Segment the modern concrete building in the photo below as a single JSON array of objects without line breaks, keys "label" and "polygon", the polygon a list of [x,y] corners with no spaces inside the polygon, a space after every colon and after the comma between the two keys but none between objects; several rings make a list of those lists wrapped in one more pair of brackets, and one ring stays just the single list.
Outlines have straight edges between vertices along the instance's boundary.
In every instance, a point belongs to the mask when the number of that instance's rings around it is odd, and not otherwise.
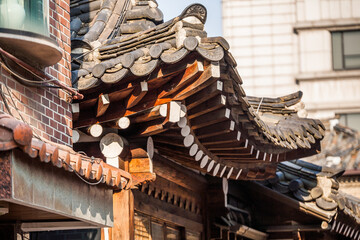
[{"label": "modern concrete building", "polygon": [[238,63],[238,70],[242,73],[245,89],[249,95],[275,96],[282,95],[299,90],[304,92],[303,100],[310,116],[323,119],[339,118],[340,123],[360,130],[360,0],[354,0],[222,0],[223,22],[223,34],[232,47],[231,51]]}]

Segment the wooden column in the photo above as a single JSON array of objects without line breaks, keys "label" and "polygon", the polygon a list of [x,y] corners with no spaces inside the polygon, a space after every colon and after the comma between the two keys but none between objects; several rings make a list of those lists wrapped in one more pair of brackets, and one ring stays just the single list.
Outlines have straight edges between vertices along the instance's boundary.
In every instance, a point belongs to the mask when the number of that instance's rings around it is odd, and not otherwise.
[{"label": "wooden column", "polygon": [[[133,194],[131,190],[123,190],[121,191],[117,191],[113,193],[113,208],[114,224],[113,228],[108,229],[108,239],[106,239],[105,234],[101,234],[101,240],[112,240],[125,239],[134,240],[134,198]],[[128,171],[128,162],[125,162],[125,170]]]},{"label": "wooden column", "polygon": [[[107,234],[102,234],[102,240],[112,240],[125,239],[134,240],[134,199],[131,190],[122,190],[120,191],[114,191],[113,196],[113,210],[114,224],[113,228],[109,229]],[[113,133],[109,133],[101,139],[100,143],[100,147],[103,154],[107,159],[107,162],[111,165],[118,167],[122,165],[125,171],[129,171],[129,162],[121,160],[122,154],[126,155],[128,145],[127,141],[118,135]],[[105,228],[104,231],[108,231]]]},{"label": "wooden column", "polygon": [[127,190],[125,191],[117,192],[113,194],[113,206],[114,222],[114,226],[111,230],[111,235],[110,233],[111,239],[109,240],[125,239],[134,240],[134,199],[133,194],[131,190]]}]

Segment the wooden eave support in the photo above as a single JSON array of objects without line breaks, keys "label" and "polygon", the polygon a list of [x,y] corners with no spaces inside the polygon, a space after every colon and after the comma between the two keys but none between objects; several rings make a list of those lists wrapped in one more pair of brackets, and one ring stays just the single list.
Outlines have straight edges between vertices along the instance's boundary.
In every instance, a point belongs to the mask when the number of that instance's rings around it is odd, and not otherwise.
[{"label": "wooden eave support", "polygon": [[[129,161],[128,165],[128,169],[133,179],[133,183],[132,187],[135,188],[139,185],[151,181],[155,180],[156,176],[153,170],[153,164],[154,148],[154,144],[152,138],[148,136],[146,143],[137,142],[135,145],[130,147],[130,154],[126,157]],[[141,147],[138,146],[141,145]],[[146,148],[146,150],[143,149]]]},{"label": "wooden eave support", "polygon": [[[91,117],[91,114],[86,114],[86,112],[80,116],[81,120],[76,121],[74,125],[76,128],[90,125],[96,122],[101,122],[112,121],[121,117],[126,116],[141,110],[163,104],[172,101],[172,98],[167,98],[159,99],[157,94],[153,91],[147,93],[147,89],[154,89],[151,83],[156,83],[153,78],[148,81],[143,82],[135,88],[130,86],[133,90],[129,91],[122,90],[119,92],[108,93],[109,99],[112,103],[106,111],[108,113],[97,118]],[[214,64],[207,68],[207,74],[203,75],[203,74],[187,87],[187,82],[189,81],[189,77],[197,74],[201,69],[201,63],[196,62],[189,66],[189,69],[179,81],[185,85],[176,88],[176,90],[172,90],[173,95],[178,96],[178,90],[180,90],[179,94],[182,96],[189,90],[191,90],[191,95],[206,87],[210,84],[212,84],[207,81],[209,77],[216,76],[216,71],[217,67],[212,67]],[[125,103],[124,108],[127,109],[131,108],[131,111],[122,109],[119,109],[117,101],[125,98],[126,94],[130,94],[130,96]],[[115,97],[116,94],[120,94],[120,97]],[[120,92],[126,93],[121,95]],[[114,103],[112,98],[114,98]]]},{"label": "wooden eave support", "polygon": [[97,123],[92,125],[87,129],[87,133],[93,137],[96,138],[101,136],[104,130],[102,126],[103,125],[101,125]]},{"label": "wooden eave support", "polygon": [[80,114],[80,107],[79,103],[74,103],[72,104],[71,105],[72,115],[73,121],[79,120],[78,119]]},{"label": "wooden eave support", "polygon": [[[131,86],[129,91],[125,94],[120,97],[115,97],[115,93],[109,93],[109,99],[112,103],[108,109],[107,108],[107,113],[97,118],[91,114],[91,111],[86,111],[81,114],[79,120],[74,122],[74,126],[77,128],[87,126],[93,124],[97,122],[104,122],[113,121],[125,116],[139,112],[145,109],[151,108],[172,101],[172,99],[170,98],[159,99],[155,89],[153,89],[154,86],[150,85],[153,80],[149,80],[148,82],[141,82],[137,87]],[[126,100],[124,105],[121,101],[125,99],[129,95],[128,99]],[[152,89],[152,91],[148,93],[148,89]],[[126,90],[123,90],[118,93],[124,92]],[[114,101],[111,99],[114,98]]]},{"label": "wooden eave support", "polygon": [[196,61],[191,65],[182,73],[172,79],[171,80],[164,88],[166,88],[159,94],[159,98],[166,98],[179,91],[183,88],[188,85],[199,76],[200,73],[204,71],[204,67],[202,62],[200,61]]},{"label": "wooden eave support", "polygon": [[166,158],[174,161],[181,164],[182,165],[196,170],[203,171],[200,167],[198,162],[195,162],[194,159],[188,156],[180,156],[185,153],[184,152],[176,150],[177,148],[165,146],[164,144],[160,145],[161,144],[157,144],[157,149],[159,150],[160,154]]},{"label": "wooden eave support", "polygon": [[220,74],[219,63],[217,62],[213,62],[208,66],[206,66],[204,72],[190,85],[174,95],[174,100],[183,100],[188,97],[204,89],[220,78]]},{"label": "wooden eave support", "polygon": [[222,108],[215,111],[207,113],[191,120],[190,122],[191,122],[192,129],[195,130],[203,127],[210,126],[219,122],[221,122],[225,120],[230,119],[230,109],[226,108]]},{"label": "wooden eave support", "polygon": [[168,119],[157,119],[155,120],[135,125],[133,128],[137,130],[133,133],[134,135],[135,136],[142,137],[154,135],[165,131],[171,127],[172,123],[170,123]]},{"label": "wooden eave support", "polygon": [[164,105],[160,105],[144,110],[131,115],[126,116],[130,119],[131,123],[138,123],[151,121],[159,118],[166,117],[167,115],[167,104],[162,104]]},{"label": "wooden eave support", "polygon": [[223,89],[223,84],[221,80],[218,80],[211,84],[207,87],[200,91],[198,93],[188,97],[185,101],[186,103],[187,108],[189,111],[193,108],[203,104],[203,102],[207,101],[217,95],[221,94],[221,93]]},{"label": "wooden eave support", "polygon": [[96,117],[102,116],[104,113],[105,115],[105,113],[109,106],[110,102],[108,94],[100,94],[99,99],[98,97],[98,101]]},{"label": "wooden eave support", "polygon": [[144,97],[147,94],[148,90],[148,83],[144,81],[145,82],[142,82],[138,85],[135,88],[126,102],[126,109],[129,109],[137,105]]},{"label": "wooden eave support", "polygon": [[[216,137],[216,138],[210,137],[212,136],[202,138],[201,140],[202,144],[207,145],[205,146],[216,145],[231,143],[233,144],[229,145],[230,148],[245,146],[245,140],[240,136],[242,135],[241,132],[235,130],[228,133],[225,133]],[[196,132],[198,130],[195,130],[195,134]]]},{"label": "wooden eave support", "polygon": [[189,120],[194,118],[208,113],[214,111],[218,109],[226,106],[226,96],[219,94],[200,105],[189,110],[187,111]]},{"label": "wooden eave support", "polygon": [[129,162],[129,171],[133,178],[133,187],[135,187],[139,185],[139,184],[143,184],[149,181],[151,181],[155,180],[156,176],[153,170],[153,167],[152,158],[150,158],[146,151],[140,148],[135,148],[137,149],[131,149],[131,159]]}]

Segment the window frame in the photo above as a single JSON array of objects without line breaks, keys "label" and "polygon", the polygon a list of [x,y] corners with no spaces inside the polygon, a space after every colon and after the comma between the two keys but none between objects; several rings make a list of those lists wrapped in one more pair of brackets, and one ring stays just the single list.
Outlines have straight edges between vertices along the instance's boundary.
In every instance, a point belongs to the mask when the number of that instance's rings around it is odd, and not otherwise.
[{"label": "window frame", "polygon": [[[21,7],[23,10],[25,15],[22,24],[17,26],[16,24],[14,25],[10,24],[6,24],[7,21],[12,20],[12,17],[6,18],[5,16],[5,24],[0,26],[1,29],[6,29],[21,32],[26,32],[32,34],[36,34],[47,37],[50,37],[50,0],[24,0],[17,3],[18,8],[16,8],[15,4],[13,5],[14,9],[18,9]],[[8,6],[10,0],[0,0],[0,5],[5,4],[4,6]],[[36,6],[41,3],[41,19],[39,14],[36,14],[36,10],[40,12],[40,8]]]},{"label": "window frame", "polygon": [[355,130],[360,131],[360,123],[357,125],[353,125],[354,121],[353,119],[356,119],[355,123],[356,122],[358,122],[357,119],[360,119],[360,112],[349,112],[347,113],[338,113],[337,112],[336,117],[339,121],[339,125],[340,124],[344,126],[348,127]]},{"label": "window frame", "polygon": [[[150,240],[156,240],[152,238],[152,223],[154,223],[158,224],[162,226],[162,230],[164,238],[162,239],[167,240],[168,240],[167,235],[168,228],[171,228],[176,230],[179,232],[181,240],[185,240],[186,238],[186,230],[184,227],[173,224],[166,221],[162,219],[160,219],[144,213],[140,211],[135,210],[134,213],[143,218],[146,218],[149,223],[149,233]],[[136,217],[134,215],[134,235],[135,233],[136,228],[135,223],[135,219]],[[201,239],[201,232],[199,232],[199,235]]]},{"label": "window frame", "polygon": [[[360,65],[355,67],[346,67],[345,61],[345,57],[348,56],[358,55],[360,58],[360,54],[346,55],[345,54],[344,35],[344,33],[353,32],[359,32],[360,34],[360,29],[354,29],[350,30],[331,31],[331,44],[332,64],[332,69],[335,71],[354,70],[360,69]],[[337,68],[335,65],[335,58],[334,49],[339,46],[335,46],[334,39],[334,34],[340,34],[340,47],[339,49],[341,50],[341,68]]]}]

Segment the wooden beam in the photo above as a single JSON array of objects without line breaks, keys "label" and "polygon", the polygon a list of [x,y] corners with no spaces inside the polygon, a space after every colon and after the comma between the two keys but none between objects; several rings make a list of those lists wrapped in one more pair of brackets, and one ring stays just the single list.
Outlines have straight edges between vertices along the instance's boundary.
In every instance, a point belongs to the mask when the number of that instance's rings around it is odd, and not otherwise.
[{"label": "wooden beam", "polygon": [[73,121],[77,120],[79,118],[80,112],[80,107],[79,103],[73,103],[72,105],[71,103],[72,115]]},{"label": "wooden beam", "polygon": [[209,126],[216,123],[221,122],[230,118],[230,109],[226,108],[222,108],[211,112],[207,113],[198,117],[191,119],[191,121],[190,122],[193,130],[197,129],[202,127]]},{"label": "wooden beam", "polygon": [[[226,144],[231,143],[229,147],[238,147],[242,145],[240,144],[244,145],[245,140],[242,137],[242,136],[241,132],[234,130],[229,133],[225,133],[221,135],[217,135],[216,138],[209,136],[211,137],[206,137],[202,138],[201,142],[205,145],[208,146],[220,144]],[[227,120],[228,122],[229,129],[231,125],[231,122]],[[224,122],[220,122],[219,125]],[[199,130],[203,129],[205,128],[201,128]],[[198,130],[195,130],[195,134],[196,132]]]},{"label": "wooden beam", "polygon": [[190,85],[185,88],[179,92],[174,96],[174,100],[183,100],[188,97],[196,93],[209,86],[219,78],[220,76],[217,72],[217,68],[216,64],[211,64],[211,65],[207,67],[203,73]]},{"label": "wooden beam", "polygon": [[115,133],[107,133],[100,141],[100,148],[103,155],[107,158],[113,159],[111,158],[125,157],[127,154],[129,150],[129,145],[127,140]]},{"label": "wooden beam", "polygon": [[199,61],[195,61],[194,63],[187,68],[184,72],[173,78],[168,82],[164,88],[164,90],[159,94],[159,98],[166,98],[179,91],[183,88],[188,85],[194,80],[195,80],[198,75],[204,70],[203,63]]},{"label": "wooden beam", "polygon": [[153,160],[154,168],[154,172],[158,175],[166,179],[192,191],[196,192],[201,193],[206,190],[207,184],[207,180],[202,176],[190,170],[185,168],[178,164],[170,161],[164,157],[156,153]]},{"label": "wooden beam", "polygon": [[138,191],[134,190],[133,192],[135,199],[135,209],[146,214],[153,216],[160,219],[164,219],[169,222],[177,225],[184,226],[186,229],[194,231],[203,231],[203,226],[201,216],[195,214],[184,209],[165,202],[160,199],[156,199]]},{"label": "wooden beam", "polygon": [[105,113],[109,106],[110,102],[108,94],[100,94],[98,100],[97,110],[96,117],[102,116],[104,113],[105,115]]},{"label": "wooden beam", "polygon": [[[128,240],[134,239],[133,233],[134,231],[133,221],[134,217],[134,197],[132,191],[128,190],[126,191],[114,192],[113,197],[113,203],[114,225],[111,231],[111,240],[122,239],[130,239]],[[107,238],[102,240],[108,240]]]},{"label": "wooden beam", "polygon": [[221,94],[223,90],[223,82],[220,80],[218,80],[214,82],[207,87],[197,93],[197,94],[190,96],[185,100],[186,102],[187,109],[190,110],[195,107],[212,98],[217,95]]},{"label": "wooden beam", "polygon": [[167,117],[169,120],[169,122],[175,123],[179,121],[180,121],[181,113],[181,102],[176,101],[172,101],[167,104]]},{"label": "wooden beam", "polygon": [[115,122],[115,127],[121,129],[126,129],[130,126],[131,122],[129,118],[125,116],[123,117],[122,117],[118,120]]},{"label": "wooden beam", "polygon": [[154,174],[153,169],[153,163],[152,158],[154,154],[153,142],[151,137],[149,137],[147,143],[147,151],[142,148],[132,148],[130,151],[129,171],[133,178],[133,187],[134,187],[140,184],[145,184],[143,183],[147,182],[155,180],[156,175]]},{"label": "wooden beam", "polygon": [[[219,140],[217,137],[222,137],[220,136],[227,135],[228,137],[227,133],[234,131],[234,122],[229,120],[226,120],[212,125],[197,129],[194,132],[198,139],[205,139],[203,138],[209,139],[210,137],[214,139]],[[229,138],[233,140],[233,141],[237,141],[236,136],[236,134],[232,134],[233,138]]]},{"label": "wooden beam", "polygon": [[225,107],[226,103],[226,96],[219,94],[200,105],[197,106],[193,108],[188,111],[188,119],[191,119],[202,115],[216,110],[220,108]]},{"label": "wooden beam", "polygon": [[134,129],[133,136],[140,137],[151,136],[165,131],[169,129],[173,124],[168,121],[168,119],[160,119],[162,118],[151,121],[142,123],[140,123],[134,126]]},{"label": "wooden beam", "polygon": [[148,122],[159,118],[163,118],[167,116],[167,104],[162,104],[139,112],[127,116],[130,120],[131,123],[135,123]]},{"label": "wooden beam", "polygon": [[148,91],[148,83],[144,81],[145,82],[141,82],[140,85],[136,86],[135,89],[130,96],[127,101],[126,109],[129,109],[133,107],[139,103],[147,93]]},{"label": "wooden beam", "polygon": [[94,124],[88,128],[87,131],[91,136],[96,138],[101,136],[103,132],[104,129],[103,128],[100,124]]}]

